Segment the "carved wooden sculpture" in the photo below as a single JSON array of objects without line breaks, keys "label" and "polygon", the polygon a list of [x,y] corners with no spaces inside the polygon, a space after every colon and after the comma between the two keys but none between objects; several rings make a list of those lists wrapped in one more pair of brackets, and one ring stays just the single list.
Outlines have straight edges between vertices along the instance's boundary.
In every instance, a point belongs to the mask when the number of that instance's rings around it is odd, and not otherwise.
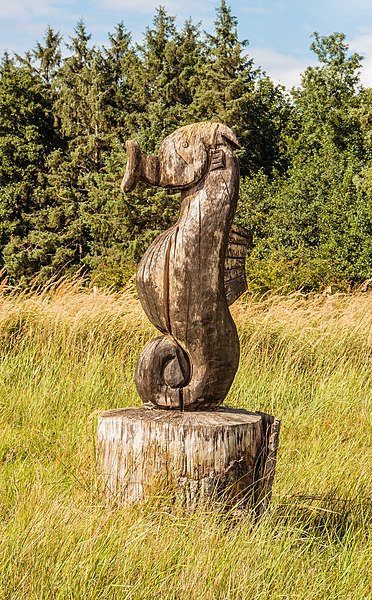
[{"label": "carved wooden sculpture", "polygon": [[[272,416],[219,406],[225,398],[234,378],[239,363],[239,342],[236,329],[228,307],[246,288],[244,263],[249,234],[243,228],[232,223],[237,203],[239,170],[233,150],[240,146],[233,132],[224,125],[206,122],[180,128],[162,142],[157,156],[143,156],[137,141],[127,141],[128,163],[122,186],[125,191],[133,190],[138,181],[181,190],[181,211],[177,223],[155,239],[141,260],[137,275],[138,294],[147,316],[163,335],[148,344],[138,359],[136,374],[137,389],[146,406],[106,411],[99,416],[97,438],[97,465],[103,487],[108,496],[127,504],[151,497],[157,490],[170,492],[191,508],[202,502],[217,499],[227,506],[252,507],[257,515],[267,508],[271,492],[279,437],[279,421]],[[181,410],[156,410],[151,404],[161,408],[172,408]]]},{"label": "carved wooden sculpture", "polygon": [[126,141],[128,162],[121,188],[127,192],[133,190],[139,180],[152,185],[181,190],[181,211],[177,223],[155,239],[142,258],[137,273],[137,285],[140,301],[147,316],[163,335],[150,342],[139,357],[136,370],[136,383],[138,392],[143,401],[162,407],[185,409],[199,409],[216,407],[223,402],[233,381],[239,362],[239,342],[235,325],[228,308],[246,289],[244,262],[249,235],[244,228],[232,223],[236,208],[239,182],[239,167],[233,151],[240,146],[235,134],[226,126],[218,123],[205,122],[182,127],[164,140],[160,146],[158,156],[143,156],[137,142],[133,140]]}]

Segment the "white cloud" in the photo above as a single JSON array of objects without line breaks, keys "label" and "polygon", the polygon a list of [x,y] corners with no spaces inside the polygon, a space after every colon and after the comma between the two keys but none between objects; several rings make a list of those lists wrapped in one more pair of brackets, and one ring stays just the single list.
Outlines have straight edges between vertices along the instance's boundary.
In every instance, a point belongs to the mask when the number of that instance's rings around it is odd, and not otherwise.
[{"label": "white cloud", "polygon": [[294,56],[280,53],[269,48],[261,47],[252,47],[249,53],[254,60],[256,65],[262,67],[275,83],[279,83],[286,86],[289,89],[300,84],[301,80],[301,75],[308,66],[314,62],[311,59],[301,60]]},{"label": "white cloud", "polygon": [[372,31],[368,32],[363,32],[358,35],[351,40],[349,44],[350,50],[364,56],[364,60],[362,62],[361,80],[362,84],[366,87],[372,87]]},{"label": "white cloud", "polygon": [[46,2],[38,0],[35,2],[29,3],[23,0],[18,0],[8,1],[0,0],[0,18],[9,18],[13,19],[20,18],[26,18],[32,16],[36,14],[49,14],[51,9],[47,1]]},{"label": "white cloud", "polygon": [[55,2],[52,0],[32,0],[32,3],[28,0],[0,0],[0,18],[16,20],[21,19],[31,19],[35,17],[60,17],[67,14],[74,5],[73,0],[66,0],[62,3]]},{"label": "white cloud", "polygon": [[348,0],[335,0],[334,3],[336,5],[336,9],[340,10],[341,9],[345,11],[350,14],[351,11],[355,12],[360,11],[364,12],[365,11],[370,13],[371,9],[371,0],[353,0],[352,3]]},{"label": "white cloud", "polygon": [[261,14],[263,15],[270,14],[271,10],[268,9],[261,6],[243,6],[241,10],[242,13],[257,14]]},{"label": "white cloud", "polygon": [[[154,0],[105,0],[104,9],[123,12],[126,10],[138,13],[147,14],[154,14],[156,9],[160,5],[164,6],[168,14],[173,15],[186,15],[187,17],[193,15],[202,9],[206,14],[214,5],[213,0],[206,0],[202,3],[198,0],[188,0],[186,3],[180,0],[164,0],[160,1]],[[97,0],[95,0],[95,4],[101,6],[101,3]]]}]

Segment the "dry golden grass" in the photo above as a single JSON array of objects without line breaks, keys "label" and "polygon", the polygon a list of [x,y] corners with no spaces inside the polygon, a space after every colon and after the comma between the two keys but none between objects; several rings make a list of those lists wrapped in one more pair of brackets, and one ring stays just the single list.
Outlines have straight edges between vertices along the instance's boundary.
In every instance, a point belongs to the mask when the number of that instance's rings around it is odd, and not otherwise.
[{"label": "dry golden grass", "polygon": [[185,599],[365,599],[370,597],[370,545],[367,528],[370,524],[371,448],[372,296],[366,292],[353,295],[271,297],[258,301],[246,297],[232,308],[242,342],[241,364],[227,403],[272,413],[282,419],[280,451],[271,511],[259,525],[253,525],[249,517],[237,521],[213,512],[198,512],[188,517],[161,498],[129,510],[104,505],[97,489],[94,465],[95,414],[105,408],[139,404],[132,378],[136,359],[147,340],[156,333],[142,312],[132,289],[116,292],[86,287],[80,279],[52,283],[44,290],[13,291],[3,285],[0,296],[0,428],[0,599],[13,599]]}]

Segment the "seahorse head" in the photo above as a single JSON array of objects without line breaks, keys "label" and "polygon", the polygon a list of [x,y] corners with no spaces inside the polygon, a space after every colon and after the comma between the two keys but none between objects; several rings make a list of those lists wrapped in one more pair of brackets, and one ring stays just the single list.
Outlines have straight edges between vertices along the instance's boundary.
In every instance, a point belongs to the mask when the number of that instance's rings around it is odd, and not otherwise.
[{"label": "seahorse head", "polygon": [[143,155],[139,145],[135,140],[127,140],[126,145],[128,160],[126,170],[121,186],[124,192],[132,191],[140,180],[152,185],[168,188],[175,188],[180,189],[189,187],[199,181],[207,172],[209,164],[209,150],[228,145],[234,148],[240,148],[240,144],[232,130],[225,125],[219,123],[204,122],[181,127],[162,141],[157,156]]}]

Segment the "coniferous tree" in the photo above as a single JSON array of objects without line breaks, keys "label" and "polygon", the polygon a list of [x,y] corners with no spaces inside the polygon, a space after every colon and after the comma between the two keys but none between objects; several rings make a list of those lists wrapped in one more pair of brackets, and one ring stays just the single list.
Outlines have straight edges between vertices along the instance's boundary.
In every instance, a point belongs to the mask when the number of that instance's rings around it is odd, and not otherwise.
[{"label": "coniferous tree", "polygon": [[80,20],[68,48],[71,53],[66,59],[56,75],[55,82],[58,93],[54,103],[54,109],[62,142],[60,147],[50,154],[47,163],[47,187],[44,205],[34,218],[34,228],[32,238],[34,252],[40,257],[39,266],[43,279],[79,268],[88,251],[89,229],[85,215],[88,210],[88,194],[93,174],[101,166],[101,155],[105,142],[105,131],[102,123],[103,115],[101,110],[103,91],[100,87],[104,73],[99,67],[100,56],[96,49],[89,46],[90,35],[86,31],[84,23]]},{"label": "coniferous tree", "polygon": [[[221,0],[220,6],[217,10],[214,34],[206,34],[207,57],[202,68],[203,74],[200,87],[197,91],[194,103],[195,118],[213,118],[230,125],[234,123],[237,128],[241,114],[241,109],[245,104],[246,96],[252,94],[254,87],[253,80],[258,76],[253,67],[253,61],[246,56],[244,49],[248,44],[247,40],[239,41],[237,27],[237,19],[231,14],[231,10],[226,4],[225,0]],[[241,136],[243,132],[241,130],[237,132]]]},{"label": "coniferous tree", "polygon": [[124,141],[135,132],[138,113],[144,112],[146,107],[143,99],[141,82],[142,64],[132,45],[131,34],[125,30],[124,22],[120,22],[116,28],[114,34],[109,34],[109,47],[103,50],[108,77],[107,86],[106,104],[105,108],[110,129],[114,135]]},{"label": "coniferous tree", "polygon": [[238,22],[227,5],[225,0],[221,0],[217,13],[213,34],[206,34],[207,55],[202,68],[201,83],[196,92],[193,107],[193,115],[196,120],[208,119],[220,121],[232,127],[238,136],[243,148],[239,155],[243,175],[262,168],[269,173],[281,162],[278,156],[279,148],[279,136],[278,127],[274,125],[276,119],[280,121],[285,115],[285,100],[280,88],[275,87],[267,77],[261,77],[259,69],[254,68],[253,60],[246,55],[247,40],[239,40],[237,28]]},{"label": "coniferous tree", "polygon": [[200,29],[200,25],[195,25],[189,18],[185,23],[183,29],[177,33],[177,50],[178,54],[177,77],[176,81],[178,86],[176,97],[178,103],[182,108],[180,114],[182,123],[188,123],[194,121],[194,116],[192,106],[196,93],[202,82],[202,67],[206,57],[206,53],[204,45],[201,38]]},{"label": "coniferous tree", "polygon": [[4,263],[11,280],[16,281],[26,274],[32,276],[35,272],[35,264],[29,251],[28,236],[32,228],[32,220],[34,213],[38,211],[45,186],[45,161],[53,149],[55,141],[52,108],[48,91],[40,77],[36,75],[26,66],[18,67],[6,55],[0,67],[0,224],[0,242]]},{"label": "coniferous tree", "polygon": [[62,38],[60,34],[56,32],[48,25],[44,39],[44,44],[37,42],[35,48],[32,52],[33,64],[38,63],[36,70],[45,83],[51,84],[58,71],[61,61],[62,54],[61,49],[61,44]]},{"label": "coniferous tree", "polygon": [[175,102],[175,91],[177,87],[176,79],[177,73],[177,48],[175,18],[167,14],[163,6],[156,10],[152,28],[148,27],[145,32],[144,42],[139,48],[142,65],[142,69],[140,73],[142,90],[142,102],[147,110],[141,114],[137,125],[137,129],[142,146],[146,151],[153,152],[163,137],[172,131],[179,121],[178,108]]},{"label": "coniferous tree", "polygon": [[2,260],[13,282],[30,280],[38,270],[44,279],[83,267],[104,283],[123,284],[150,241],[173,222],[179,210],[179,196],[160,189],[140,187],[130,194],[122,194],[119,187],[126,161],[124,141],[135,136],[145,153],[154,153],[165,136],[183,124],[206,119],[223,121],[237,132],[243,147],[239,155],[243,177],[237,218],[255,233],[255,245],[248,263],[250,278],[263,288],[289,283],[291,287],[316,287],[342,278],[353,283],[372,276],[372,185],[371,156],[372,93],[359,87],[360,56],[349,53],[343,33],[322,37],[315,33],[312,48],[320,62],[304,72],[301,86],[289,97],[253,64],[246,52],[247,43],[238,39],[237,22],[225,0],[221,0],[212,33],[201,36],[199,27],[188,20],[182,29],[176,28],[176,20],[162,8],[157,9],[152,25],[146,29],[142,46],[134,46],[122,22],[118,24],[106,48],[93,47],[82,20],[68,44],[68,57],[61,59],[61,36],[48,27],[43,41],[15,62],[5,54],[0,69],[0,240]]}]

